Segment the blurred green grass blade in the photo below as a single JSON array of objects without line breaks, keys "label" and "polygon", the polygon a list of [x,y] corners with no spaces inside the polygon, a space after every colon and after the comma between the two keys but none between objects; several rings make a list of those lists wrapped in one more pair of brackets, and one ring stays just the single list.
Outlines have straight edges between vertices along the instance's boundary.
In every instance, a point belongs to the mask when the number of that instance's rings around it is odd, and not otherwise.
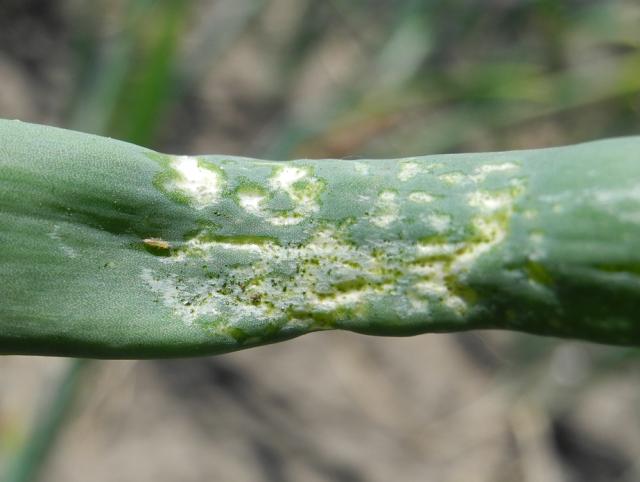
[{"label": "blurred green grass blade", "polygon": [[183,57],[179,63],[180,78],[178,88],[183,91],[194,87],[208,76],[210,70],[215,68],[220,59],[231,50],[236,42],[263,12],[268,3],[266,0],[251,0],[247,2],[239,3],[234,0],[227,0],[222,2],[209,12],[205,12],[204,27],[200,27],[196,42]]},{"label": "blurred green grass blade", "polygon": [[28,482],[38,480],[48,480],[40,472],[61,429],[64,425],[69,415],[72,404],[79,387],[82,383],[88,360],[78,359],[69,361],[69,365],[61,376],[51,397],[47,404],[38,415],[35,422],[33,431],[17,455],[11,462],[4,478],[0,479],[4,482]]},{"label": "blurred green grass blade", "polygon": [[177,75],[175,58],[182,38],[181,33],[189,10],[190,3],[171,0],[166,0],[149,5],[146,15],[142,17],[143,22],[135,33],[139,57],[133,65],[133,69],[129,72],[127,85],[122,91],[122,97],[109,130],[117,136],[139,144],[148,145],[153,141],[163,108],[167,106],[174,94],[173,85]]},{"label": "blurred green grass blade", "polygon": [[[382,30],[382,35],[372,40],[361,31],[366,24],[362,18],[352,26],[350,33],[361,52],[348,75],[348,80],[337,81],[333,89],[317,94],[322,96],[322,102],[316,101],[317,107],[302,114],[294,112],[286,118],[278,133],[261,154],[267,157],[274,158],[288,157],[295,153],[300,145],[324,132],[338,120],[360,106],[367,93],[373,98],[385,87],[398,87],[414,73],[419,63],[430,51],[429,32],[425,27],[427,23],[422,11],[424,6],[413,0],[403,3],[391,17],[390,25]],[[287,64],[283,76],[286,82],[285,92],[293,88],[308,60],[326,39],[325,33],[313,27],[317,22],[315,15],[316,11],[311,3],[295,38],[291,41],[296,47]],[[363,10],[352,3],[333,2],[341,14],[348,18]],[[398,55],[409,41],[417,44]]]}]

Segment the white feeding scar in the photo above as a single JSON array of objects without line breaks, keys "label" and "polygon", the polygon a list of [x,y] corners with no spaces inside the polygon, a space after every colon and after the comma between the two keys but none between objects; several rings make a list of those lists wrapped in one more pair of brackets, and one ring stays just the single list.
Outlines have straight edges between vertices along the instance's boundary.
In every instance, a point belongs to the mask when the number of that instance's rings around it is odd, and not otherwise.
[{"label": "white feeding scar", "polygon": [[179,156],[173,159],[172,167],[179,176],[174,185],[181,192],[189,196],[193,205],[198,209],[202,209],[215,203],[218,201],[222,188],[222,182],[221,175],[211,168],[202,167],[200,162],[197,158],[188,156]]}]

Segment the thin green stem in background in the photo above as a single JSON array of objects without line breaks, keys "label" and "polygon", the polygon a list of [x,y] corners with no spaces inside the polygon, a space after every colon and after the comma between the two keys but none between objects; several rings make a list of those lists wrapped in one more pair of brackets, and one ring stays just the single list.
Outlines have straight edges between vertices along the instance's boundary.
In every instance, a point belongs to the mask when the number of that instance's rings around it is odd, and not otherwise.
[{"label": "thin green stem in background", "polygon": [[69,361],[46,406],[42,407],[35,421],[33,430],[27,439],[25,444],[19,451],[14,460],[10,462],[6,475],[1,480],[5,482],[31,482],[39,479],[40,470],[43,466],[60,431],[71,412],[71,407],[80,387],[82,386],[83,376],[90,361],[82,359],[77,359]]}]

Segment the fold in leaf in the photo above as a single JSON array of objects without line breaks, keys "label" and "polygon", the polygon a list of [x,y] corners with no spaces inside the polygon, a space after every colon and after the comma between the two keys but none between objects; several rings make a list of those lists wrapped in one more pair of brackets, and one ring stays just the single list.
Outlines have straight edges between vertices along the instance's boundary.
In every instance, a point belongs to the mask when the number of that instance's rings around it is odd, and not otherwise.
[{"label": "fold in leaf", "polygon": [[398,335],[489,328],[508,329],[615,344],[639,344],[640,335],[640,138],[616,139],[542,150],[371,160],[318,160],[270,161],[224,156],[171,156],[110,139],[4,119],[0,123],[0,353],[119,358],[142,358],[214,354],[281,340],[318,330],[343,329],[369,334]]}]

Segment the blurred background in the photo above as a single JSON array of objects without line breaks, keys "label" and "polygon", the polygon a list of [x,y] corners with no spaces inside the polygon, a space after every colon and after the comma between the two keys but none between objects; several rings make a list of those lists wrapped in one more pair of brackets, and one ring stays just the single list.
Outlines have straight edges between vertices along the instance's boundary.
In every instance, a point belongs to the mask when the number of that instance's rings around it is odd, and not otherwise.
[{"label": "blurred background", "polygon": [[[176,154],[220,153],[279,159],[298,157],[398,157],[451,152],[542,147],[640,133],[640,3],[636,0],[323,0],[58,0],[0,0],[0,116],[106,135]],[[0,357],[0,472],[12,472],[14,481],[266,481],[514,481],[640,481],[640,350],[496,332],[486,332],[393,339],[334,332],[308,335],[285,343],[212,358],[164,361],[108,361],[77,363],[55,358]]]}]

